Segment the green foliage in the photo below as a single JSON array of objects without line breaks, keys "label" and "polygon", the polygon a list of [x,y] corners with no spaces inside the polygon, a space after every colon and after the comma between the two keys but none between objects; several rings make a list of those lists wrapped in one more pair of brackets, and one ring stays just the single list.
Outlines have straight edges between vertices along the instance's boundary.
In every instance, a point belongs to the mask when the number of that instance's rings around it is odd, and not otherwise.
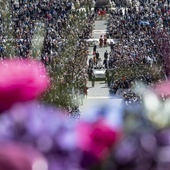
[{"label": "green foliage", "polygon": [[76,46],[78,41],[79,41],[79,36],[81,33],[82,29],[86,23],[85,20],[85,16],[83,15],[78,15],[79,13],[74,12],[76,13],[71,14],[71,20],[68,20],[68,21],[67,25],[71,25],[71,27],[62,28],[62,32],[65,37],[64,36],[63,42],[63,46],[62,51],[61,51],[56,54],[58,55],[53,58],[52,63],[48,66],[47,66],[51,79],[51,88],[47,91],[42,100],[46,103],[49,103],[62,108],[66,108],[69,106],[71,107],[76,105],[79,106],[78,96],[76,97],[75,93],[79,91],[82,87],[84,84],[86,80],[86,74],[83,70],[87,63],[86,59],[87,55],[87,51],[85,46],[78,47]]},{"label": "green foliage", "polygon": [[42,50],[43,46],[44,39],[45,35],[45,25],[43,23],[39,22],[40,23],[36,23],[35,28],[34,34],[32,40],[31,47],[32,51],[32,55],[35,59],[36,58],[41,55]]},{"label": "green foliage", "polygon": [[[79,9],[79,4],[75,4],[76,11],[70,12],[69,17],[67,17],[71,19],[66,20],[62,27],[60,31],[61,39],[63,45],[61,51],[58,51],[58,46],[56,46],[56,53],[52,57],[51,63],[47,67],[51,80],[51,87],[42,98],[42,102],[53,104],[58,107],[62,107],[65,108],[69,106],[72,106],[78,103],[76,98],[74,101],[75,96],[74,91],[78,91],[83,86],[86,79],[85,72],[82,71],[86,65],[86,61],[87,51],[85,47],[78,47],[76,46],[80,36],[85,24],[86,24],[87,15],[84,10],[81,13],[76,10]],[[0,0],[0,6],[1,12],[3,22],[5,26],[5,36],[6,38],[3,44],[6,50],[7,54],[6,56],[15,56],[16,42],[15,43],[16,34],[14,33],[12,17],[12,11],[10,7],[11,5],[11,1]],[[43,23],[43,21],[35,22],[35,29],[32,40],[31,45],[32,54],[34,58],[40,57],[43,49],[44,39],[47,29]]]},{"label": "green foliage", "polygon": [[160,65],[156,64],[151,67],[150,65],[146,64],[138,63],[140,64],[134,64],[123,66],[124,65],[119,66],[115,69],[112,72],[114,79],[114,80],[118,80],[122,78],[123,77],[125,77],[130,80],[133,79],[134,79],[140,76],[145,76],[149,74],[152,78],[152,80],[156,82],[157,81],[163,77],[164,75],[163,70],[162,72],[162,67]]},{"label": "green foliage", "polygon": [[6,56],[15,56],[15,47],[14,49],[15,45],[14,38],[13,26],[12,17],[12,13],[10,5],[10,1],[1,0],[0,3],[0,13],[2,17],[2,21],[4,26],[4,31],[5,31],[4,33],[5,37],[4,41],[2,45],[4,46],[6,54]]}]

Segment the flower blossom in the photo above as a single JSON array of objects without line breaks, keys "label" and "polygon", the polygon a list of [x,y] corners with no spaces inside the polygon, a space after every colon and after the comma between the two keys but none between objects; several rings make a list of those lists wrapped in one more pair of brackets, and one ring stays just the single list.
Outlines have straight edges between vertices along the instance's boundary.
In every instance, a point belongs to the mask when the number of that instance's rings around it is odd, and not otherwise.
[{"label": "flower blossom", "polygon": [[8,109],[15,103],[19,102],[23,102],[35,99],[46,90],[49,85],[49,78],[45,69],[45,68],[42,63],[32,60],[5,60],[0,62],[0,110],[1,112]]}]

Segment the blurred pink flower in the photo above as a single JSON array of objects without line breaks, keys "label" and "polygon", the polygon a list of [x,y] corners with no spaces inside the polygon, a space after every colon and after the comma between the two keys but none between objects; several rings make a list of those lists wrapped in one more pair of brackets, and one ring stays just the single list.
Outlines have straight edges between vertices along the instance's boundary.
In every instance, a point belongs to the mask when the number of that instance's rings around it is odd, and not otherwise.
[{"label": "blurred pink flower", "polygon": [[43,92],[46,90],[49,85],[49,78],[47,74],[46,70],[43,64],[37,61],[31,60],[6,60],[0,62],[0,110],[1,112],[11,107],[14,103],[27,101],[35,99]]},{"label": "blurred pink flower", "polygon": [[123,121],[123,109],[122,105],[121,100],[117,102],[109,102],[98,105],[98,104],[93,106],[89,111],[83,114],[82,113],[81,119],[78,123],[76,128],[79,148],[83,151],[82,167],[86,168],[97,163],[106,159],[110,152],[110,150],[119,139],[121,137]]},{"label": "blurred pink flower", "polygon": [[153,87],[154,91],[158,96],[163,97],[170,97],[170,81],[164,81],[159,83]]},{"label": "blurred pink flower", "polygon": [[[79,140],[78,144],[81,149],[85,154],[84,158],[85,162],[83,162],[84,165],[82,166],[86,166],[86,162],[89,165],[94,163],[95,162],[103,160],[107,157],[109,153],[112,146],[116,143],[120,136],[121,132],[117,129],[114,130],[107,125],[104,121],[100,120],[93,124],[86,122],[79,122],[78,127],[76,128],[78,136],[78,140]],[[91,160],[87,159],[90,158]]]},{"label": "blurred pink flower", "polygon": [[29,147],[25,145],[21,145],[14,143],[1,143],[0,148],[0,169],[3,170],[42,170],[48,170],[48,164],[46,160],[36,149],[29,146]]}]

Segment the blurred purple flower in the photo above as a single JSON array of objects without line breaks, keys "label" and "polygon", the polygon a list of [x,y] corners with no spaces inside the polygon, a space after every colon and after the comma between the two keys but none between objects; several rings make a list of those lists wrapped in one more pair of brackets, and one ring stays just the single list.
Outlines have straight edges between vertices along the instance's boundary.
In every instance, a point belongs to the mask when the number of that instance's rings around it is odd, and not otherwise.
[{"label": "blurred purple flower", "polygon": [[148,131],[142,132],[142,133],[137,131],[134,133],[129,134],[123,138],[115,148],[112,153],[112,155],[111,159],[113,160],[112,164],[112,168],[113,166],[115,170],[166,170],[170,169],[170,141],[169,143],[170,135],[170,129],[165,129],[157,130],[151,129]]},{"label": "blurred purple flower", "polygon": [[45,158],[35,148],[30,147],[30,146],[17,143],[9,142],[11,143],[1,143],[0,146],[0,169],[3,170],[42,170],[48,170],[48,164]]},{"label": "blurred purple flower", "polygon": [[8,113],[0,115],[0,142],[6,142],[15,141],[34,146],[38,150],[47,158],[49,166],[49,170],[57,170],[55,169],[64,170],[71,170],[75,168],[80,168],[81,152],[78,146],[78,142],[76,133],[75,129],[75,125],[76,121],[64,117],[62,111],[53,108],[48,106],[44,106],[34,102],[30,102],[26,103],[19,103],[13,106],[10,110],[6,111]]}]

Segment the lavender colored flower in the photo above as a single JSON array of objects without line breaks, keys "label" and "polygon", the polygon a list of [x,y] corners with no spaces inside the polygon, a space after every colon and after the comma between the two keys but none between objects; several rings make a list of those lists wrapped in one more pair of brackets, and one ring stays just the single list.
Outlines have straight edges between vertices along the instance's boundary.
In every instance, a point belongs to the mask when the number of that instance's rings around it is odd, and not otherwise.
[{"label": "lavender colored flower", "polygon": [[46,160],[40,152],[38,152],[36,148],[31,147],[28,145],[18,144],[20,143],[9,142],[11,143],[1,143],[0,148],[0,169],[3,170],[40,170],[38,169],[44,170],[48,170],[48,164]]},{"label": "lavender colored flower", "polygon": [[49,166],[49,170],[57,170],[55,169],[64,170],[70,170],[80,168],[81,152],[78,146],[77,141],[78,143],[77,135],[75,129],[75,125],[76,121],[64,117],[62,111],[33,102],[29,102],[24,104],[17,104],[13,106],[10,110],[6,111],[6,114],[2,114],[0,117],[0,142],[8,142],[13,141],[31,145],[36,148],[47,158]]},{"label": "lavender colored flower", "polygon": [[166,170],[170,168],[170,153],[169,155],[170,147],[170,143],[169,141],[170,133],[169,127],[168,129],[164,129],[160,130],[150,129],[149,131],[141,132],[143,133],[139,132],[132,133],[127,136],[125,136],[112,152],[111,160],[112,159],[113,160],[112,164],[115,168],[115,170]]}]

